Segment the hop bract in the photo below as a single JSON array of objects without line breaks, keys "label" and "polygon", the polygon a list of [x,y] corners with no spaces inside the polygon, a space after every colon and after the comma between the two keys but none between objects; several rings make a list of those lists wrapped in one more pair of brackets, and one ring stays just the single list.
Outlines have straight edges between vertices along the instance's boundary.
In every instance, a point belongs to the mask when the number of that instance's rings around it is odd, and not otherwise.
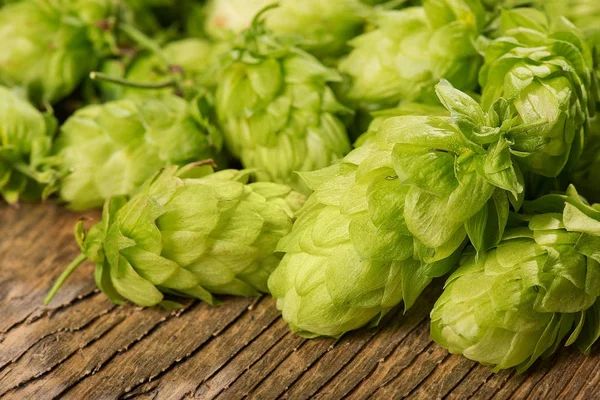
[{"label": "hop bract", "polygon": [[513,150],[528,153],[523,159],[525,165],[534,173],[554,178],[570,163],[576,162],[582,148],[590,117],[594,114],[597,87],[594,76],[592,55],[583,34],[563,18],[550,20],[539,11],[525,8],[502,12],[500,36],[485,47],[485,63],[480,74],[480,83],[483,88],[482,103],[484,108],[488,107],[499,97],[506,98],[525,124],[540,121],[547,122],[529,131],[524,139],[513,146]]},{"label": "hop bract", "polygon": [[75,1],[67,0],[25,0],[5,6],[0,9],[0,41],[2,48],[0,55],[0,83],[19,88],[36,104],[53,103],[69,94],[96,65],[105,45],[104,32],[95,24],[111,15],[110,0]]},{"label": "hop bract", "polygon": [[306,190],[294,171],[309,171],[325,167],[340,158],[350,150],[349,139],[345,128],[337,115],[350,112],[337,101],[327,82],[338,81],[341,77],[335,70],[325,67],[317,59],[301,50],[280,40],[264,29],[263,23],[257,22],[248,30],[242,33],[230,54],[230,62],[223,72],[216,91],[216,110],[225,138],[227,147],[234,156],[240,158],[245,168],[258,168],[258,179],[290,184],[297,188]]},{"label": "hop bract", "polygon": [[39,198],[42,194],[43,186],[40,184],[51,184],[55,178],[55,174],[47,163],[56,124],[52,116],[44,116],[28,102],[20,98],[5,87],[0,86],[0,195],[9,203],[16,203],[21,196],[30,199]]},{"label": "hop bract", "polygon": [[592,202],[600,203],[600,119],[597,115],[591,122],[590,134],[587,140],[581,156],[571,175],[572,180],[582,195]]},{"label": "hop bract", "polygon": [[116,195],[129,195],[160,167],[212,158],[219,154],[222,142],[221,135],[208,121],[196,102],[189,103],[178,97],[172,95],[156,98],[119,100],[99,105],[90,105],[79,110],[68,119],[61,128],[54,151],[60,157],[63,171],[65,175],[60,188],[60,197],[74,209],[85,209],[101,206],[106,198]]},{"label": "hop bract", "polygon": [[566,197],[553,195],[539,199],[529,206],[529,211],[536,210],[543,213],[527,216],[528,226],[507,231],[504,240],[495,248],[477,256],[472,252],[464,255],[460,268],[448,279],[444,292],[437,302],[431,314],[431,334],[435,341],[453,353],[457,353],[484,364],[494,366],[496,370],[514,367],[521,371],[526,369],[538,358],[552,353],[564,342],[568,345],[577,341],[580,348],[586,353],[597,338],[598,326],[598,308],[596,300],[600,292],[600,207],[585,205],[572,187]]},{"label": "hop bract", "polygon": [[[267,291],[267,278],[282,256],[274,252],[279,239],[291,230],[293,213],[302,204],[304,197],[286,186],[272,183],[247,183],[250,171],[225,170],[213,174],[210,165],[193,164],[182,168],[171,166],[156,174],[128,201],[121,197],[113,197],[105,204],[102,221],[86,233],[80,221],[75,232],[83,254],[72,266],[87,258],[96,264],[95,277],[97,285],[114,303],[121,303],[125,299],[141,306],[152,306],[163,302],[164,294],[196,298],[213,304],[212,294],[225,294],[252,296]],[[64,275],[48,296],[47,303],[64,280]]]},{"label": "hop bract", "polygon": [[422,7],[411,7],[398,11],[389,11],[378,14],[375,19],[377,28],[351,40],[350,44],[354,49],[339,65],[339,70],[349,76],[350,81],[341,90],[344,96],[361,108],[370,109],[379,109],[396,105],[400,101],[414,100],[419,99],[423,101],[434,100],[433,87],[443,77],[459,89],[468,90],[475,88],[477,81],[477,75],[481,61],[473,45],[474,40],[481,31],[484,19],[484,9],[478,1],[443,1],[425,0]]},{"label": "hop bract", "polygon": [[375,324],[392,308],[403,301],[408,309],[433,278],[447,273],[453,266],[460,251],[441,249],[432,257],[421,260],[415,250],[420,247],[409,231],[403,218],[404,202],[407,190],[395,176],[391,159],[392,139],[379,134],[375,135],[370,134],[363,145],[346,156],[341,163],[321,170],[301,174],[314,191],[298,214],[298,218],[291,233],[280,241],[278,249],[286,253],[281,263],[269,279],[269,287],[285,320],[293,331],[308,337],[323,335],[337,336],[370,323]]}]

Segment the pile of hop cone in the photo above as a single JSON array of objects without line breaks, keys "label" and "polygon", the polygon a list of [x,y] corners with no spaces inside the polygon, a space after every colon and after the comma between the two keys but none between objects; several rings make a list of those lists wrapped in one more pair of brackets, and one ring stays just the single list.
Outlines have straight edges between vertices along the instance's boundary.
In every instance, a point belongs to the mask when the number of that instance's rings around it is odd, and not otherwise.
[{"label": "pile of hop cone", "polygon": [[94,278],[99,289],[114,303],[175,308],[185,296],[216,305],[221,295],[254,296],[270,293],[292,331],[305,337],[340,336],[349,331],[378,324],[386,313],[398,306],[409,309],[434,278],[448,279],[431,313],[431,336],[441,347],[497,369],[514,368],[521,371],[564,346],[575,344],[587,355],[600,334],[600,203],[600,154],[600,89],[600,2],[593,0],[426,0],[418,1],[376,0],[151,0],[0,0],[0,194],[7,204],[52,199],[75,211],[103,207],[102,220],[90,228],[79,222],[74,233],[81,252],[50,289],[46,304],[85,259],[96,264]]}]

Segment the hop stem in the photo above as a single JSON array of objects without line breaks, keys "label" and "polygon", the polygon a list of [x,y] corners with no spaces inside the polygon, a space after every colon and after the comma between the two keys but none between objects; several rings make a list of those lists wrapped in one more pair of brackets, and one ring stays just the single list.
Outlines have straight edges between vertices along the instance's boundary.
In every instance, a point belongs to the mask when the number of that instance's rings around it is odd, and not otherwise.
[{"label": "hop stem", "polygon": [[279,7],[281,5],[277,2],[268,5],[261,9],[254,17],[251,23],[251,26],[254,27],[259,24],[260,24],[261,20],[261,19],[265,13],[271,10]]},{"label": "hop stem", "polygon": [[[171,87],[175,88],[177,93],[183,93],[180,73],[175,73],[178,71],[173,71],[171,64],[158,43],[154,40],[146,35],[142,32],[130,25],[122,23],[118,25],[119,30],[129,37],[132,40],[158,57],[158,58],[170,74],[173,79],[167,83],[163,81],[162,86],[153,87],[151,86],[135,86],[131,84],[129,86],[140,88],[156,88]],[[113,80],[113,83],[124,83]]]},{"label": "hop stem", "polygon": [[59,277],[49,292],[44,301],[44,305],[48,305],[53,298],[69,276],[79,265],[85,261],[87,257],[82,253],[81,253],[71,262]]},{"label": "hop stem", "polygon": [[409,0],[391,0],[389,1],[384,3],[377,6],[377,8],[381,9],[382,10],[392,10],[402,5],[408,1]]},{"label": "hop stem", "polygon": [[126,79],[115,77],[98,72],[95,71],[90,73],[90,79],[95,80],[101,80],[123,86],[138,88],[143,89],[159,89],[176,86],[176,82],[172,80],[161,82],[154,83],[146,82],[134,82]]},{"label": "hop stem", "polygon": [[17,162],[12,165],[14,169],[26,176],[32,179],[37,181],[37,176],[33,169],[28,165],[22,162]]},{"label": "hop stem", "polygon": [[169,66],[169,62],[164,54],[160,46],[154,40],[150,38],[140,31],[133,27],[129,25],[125,24],[120,24],[119,29],[135,42],[155,54],[163,62],[165,66]]}]

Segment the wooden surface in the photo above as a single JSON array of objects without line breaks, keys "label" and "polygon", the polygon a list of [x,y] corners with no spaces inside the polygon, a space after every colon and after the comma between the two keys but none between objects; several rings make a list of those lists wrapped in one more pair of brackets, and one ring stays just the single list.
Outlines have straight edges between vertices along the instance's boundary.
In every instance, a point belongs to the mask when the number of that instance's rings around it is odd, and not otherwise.
[{"label": "wooden surface", "polygon": [[[154,308],[116,307],[94,288],[91,263],[86,263],[74,273],[49,307],[42,306],[42,301],[52,282],[78,251],[72,236],[73,225],[81,215],[68,212],[53,204],[23,205],[19,210],[0,205],[0,399],[103,399],[120,398],[163,399],[199,398],[204,399],[238,399],[246,396],[258,399],[287,398],[296,399],[383,398],[512,398],[600,398],[600,358],[597,348],[588,359],[567,348],[521,376],[507,371],[495,375],[487,368],[448,353],[430,341],[428,334],[428,313],[440,288],[439,282],[405,315],[400,309],[389,314],[380,328],[354,332],[338,340],[326,339],[304,340],[291,334],[279,316],[270,298],[227,298],[221,307],[213,308],[201,303],[190,303],[183,309],[173,312]],[[97,219],[99,213],[92,212],[85,215]]]}]

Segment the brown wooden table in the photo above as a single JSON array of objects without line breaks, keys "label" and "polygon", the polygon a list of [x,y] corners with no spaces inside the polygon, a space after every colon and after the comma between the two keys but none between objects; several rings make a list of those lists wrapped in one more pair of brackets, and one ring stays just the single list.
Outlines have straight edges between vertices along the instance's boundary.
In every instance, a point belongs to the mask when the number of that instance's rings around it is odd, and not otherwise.
[{"label": "brown wooden table", "polygon": [[[53,204],[23,205],[18,209],[0,206],[0,399],[104,399],[119,398],[164,399],[199,398],[239,399],[246,396],[257,399],[286,398],[296,399],[319,398],[454,398],[570,398],[600,399],[600,357],[597,349],[589,359],[568,348],[520,376],[510,371],[494,374],[489,369],[458,356],[451,355],[431,341],[428,334],[428,314],[441,285],[437,283],[404,315],[401,309],[388,314],[380,328],[353,332],[338,340],[328,339],[304,340],[290,333],[278,313],[271,298],[226,298],[222,306],[214,309],[200,302],[190,302],[182,309],[173,312],[156,308],[142,309],[130,306],[115,306],[94,288],[91,263],[84,264],[70,278],[49,307],[42,306],[42,301],[53,280],[79,251],[72,237],[73,225],[82,215],[68,212]],[[100,213],[91,212],[83,215],[97,219]]]}]

